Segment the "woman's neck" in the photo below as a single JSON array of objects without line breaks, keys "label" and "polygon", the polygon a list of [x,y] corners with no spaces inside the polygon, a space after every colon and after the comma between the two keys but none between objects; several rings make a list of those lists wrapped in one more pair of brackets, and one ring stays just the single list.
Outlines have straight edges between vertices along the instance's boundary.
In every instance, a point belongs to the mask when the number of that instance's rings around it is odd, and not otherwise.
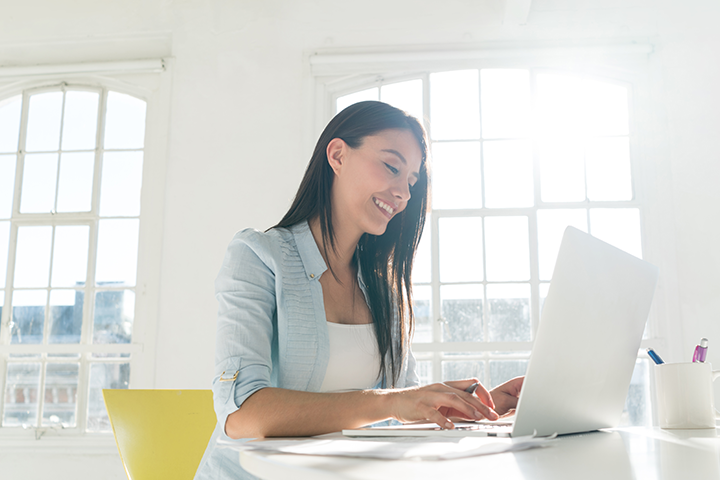
[{"label": "woman's neck", "polygon": [[354,271],[353,259],[359,238],[354,235],[349,235],[340,228],[340,229],[334,227],[334,249],[330,243],[326,244],[322,234],[319,218],[316,217],[308,222],[315,241],[322,256],[328,267],[337,274],[343,272]]}]

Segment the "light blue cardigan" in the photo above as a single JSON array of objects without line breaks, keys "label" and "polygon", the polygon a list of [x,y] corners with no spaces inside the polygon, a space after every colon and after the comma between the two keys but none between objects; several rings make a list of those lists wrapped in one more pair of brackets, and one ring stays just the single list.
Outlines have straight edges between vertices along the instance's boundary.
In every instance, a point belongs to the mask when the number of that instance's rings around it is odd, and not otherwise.
[{"label": "light blue cardigan", "polygon": [[[240,468],[237,451],[215,446],[218,439],[231,440],[223,431],[227,416],[237,410],[249,396],[266,386],[313,392],[318,392],[324,379],[329,358],[329,342],[320,277],[327,269],[307,223],[303,222],[290,228],[276,228],[264,233],[249,228],[236,234],[229,246],[215,284],[216,295],[219,305],[217,328],[215,375],[213,382],[214,405],[218,422],[196,475],[195,480],[255,478]],[[399,388],[418,385],[414,358],[409,349],[397,384]],[[359,271],[358,281],[363,293],[368,296]]]}]

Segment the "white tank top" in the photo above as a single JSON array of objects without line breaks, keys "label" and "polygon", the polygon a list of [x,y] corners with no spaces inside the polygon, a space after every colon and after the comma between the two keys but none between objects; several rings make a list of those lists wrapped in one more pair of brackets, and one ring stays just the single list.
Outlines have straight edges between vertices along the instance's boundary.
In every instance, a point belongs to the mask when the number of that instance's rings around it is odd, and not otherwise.
[{"label": "white tank top", "polygon": [[327,322],[330,344],[330,355],[325,377],[319,392],[334,392],[369,389],[378,384],[379,376],[380,358],[373,324],[342,324]]}]

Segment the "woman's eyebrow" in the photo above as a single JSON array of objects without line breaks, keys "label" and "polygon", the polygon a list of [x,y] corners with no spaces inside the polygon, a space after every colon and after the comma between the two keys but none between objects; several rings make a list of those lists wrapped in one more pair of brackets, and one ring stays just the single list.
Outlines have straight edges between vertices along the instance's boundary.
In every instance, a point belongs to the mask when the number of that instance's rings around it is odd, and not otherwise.
[{"label": "woman's eyebrow", "polygon": [[397,151],[393,149],[384,149],[381,151],[391,153],[395,155],[406,165],[407,165],[407,162],[403,155],[401,154]]}]

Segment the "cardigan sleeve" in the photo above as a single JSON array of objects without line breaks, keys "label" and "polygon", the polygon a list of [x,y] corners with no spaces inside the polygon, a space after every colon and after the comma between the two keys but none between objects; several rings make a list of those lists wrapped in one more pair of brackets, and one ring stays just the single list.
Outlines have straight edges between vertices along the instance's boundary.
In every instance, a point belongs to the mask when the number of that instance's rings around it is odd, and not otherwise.
[{"label": "cardigan sleeve", "polygon": [[218,302],[215,372],[212,388],[216,413],[219,423],[224,426],[228,415],[239,409],[246,399],[260,389],[271,386],[272,360],[272,345],[276,315],[275,276],[272,265],[261,259],[263,248],[257,248],[264,240],[262,233],[249,229],[236,234],[229,246],[215,284],[216,298]]}]

